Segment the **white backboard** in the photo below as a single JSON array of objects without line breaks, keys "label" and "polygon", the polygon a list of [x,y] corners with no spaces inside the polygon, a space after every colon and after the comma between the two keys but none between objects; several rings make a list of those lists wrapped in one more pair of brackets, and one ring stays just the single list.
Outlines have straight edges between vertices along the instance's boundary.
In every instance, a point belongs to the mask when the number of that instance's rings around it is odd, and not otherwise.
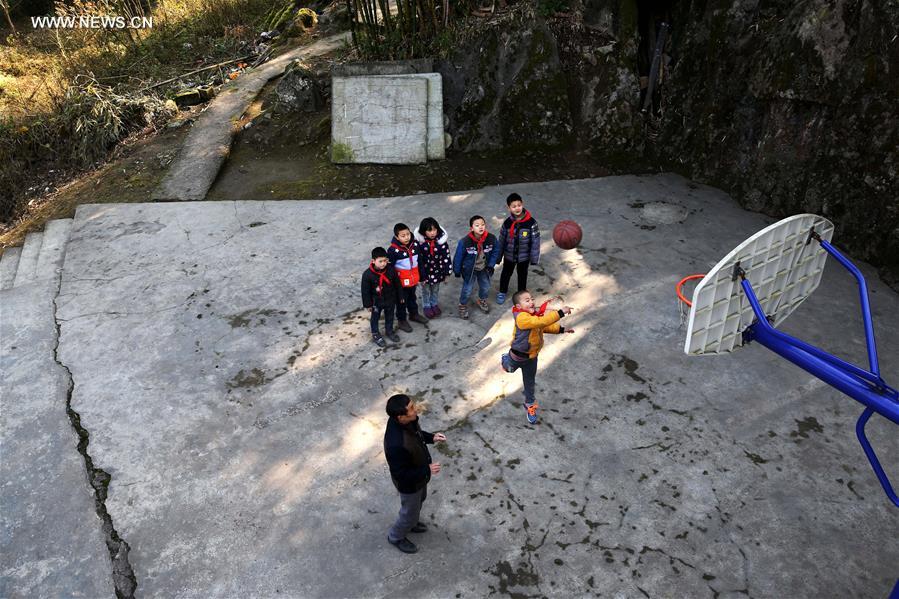
[{"label": "white backboard", "polygon": [[801,214],[784,219],[758,232],[739,245],[712,268],[694,289],[684,350],[689,355],[703,355],[729,353],[742,346],[742,332],[756,319],[738,279],[733,281],[734,266],[739,262],[761,305],[776,327],[817,288],[821,278],[827,254],[817,241],[806,243],[812,228],[828,243],[833,235],[833,224],[825,218],[811,214]]}]

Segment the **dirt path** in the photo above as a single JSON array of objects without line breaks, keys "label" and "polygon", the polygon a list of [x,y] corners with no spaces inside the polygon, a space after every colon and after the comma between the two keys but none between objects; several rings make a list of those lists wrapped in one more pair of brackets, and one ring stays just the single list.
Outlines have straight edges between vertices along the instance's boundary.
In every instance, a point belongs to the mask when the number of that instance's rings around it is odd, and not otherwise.
[{"label": "dirt path", "polygon": [[269,80],[282,74],[287,65],[296,58],[306,58],[329,53],[339,48],[350,36],[346,33],[341,33],[286,53],[271,61],[254,72],[248,74],[223,87],[218,96],[210,104],[193,126],[180,153],[160,184],[151,195],[152,200],[202,200],[215,179],[222,164],[228,156],[235,131],[234,123],[238,120],[259,92]]}]

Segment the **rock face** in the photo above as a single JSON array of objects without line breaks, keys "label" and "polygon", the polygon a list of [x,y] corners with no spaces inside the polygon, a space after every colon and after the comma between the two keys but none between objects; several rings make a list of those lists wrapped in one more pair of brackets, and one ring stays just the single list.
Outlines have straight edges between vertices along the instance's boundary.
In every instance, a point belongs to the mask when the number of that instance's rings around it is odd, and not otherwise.
[{"label": "rock face", "polygon": [[899,99],[899,47],[894,38],[899,22],[895,1],[879,0],[857,2],[813,0],[764,2],[730,0],[705,3],[704,11],[676,5],[672,14],[675,36],[670,49],[674,65],[662,90],[667,108],[662,114],[660,136],[653,148],[660,161],[692,177],[726,189],[746,207],[778,217],[799,212],[813,212],[832,219],[836,225],[835,243],[855,256],[881,266],[881,274],[895,289],[899,284]]},{"label": "rock face", "polygon": [[[465,151],[567,143],[584,143],[598,159],[624,173],[637,163],[654,165],[723,188],[747,208],[778,217],[803,212],[819,213],[836,223],[836,243],[857,258],[873,262],[890,285],[899,289],[899,90],[895,80],[899,69],[899,13],[895,0],[715,0],[652,2],[633,0],[572,0],[571,15],[545,20],[522,9],[485,28],[438,68],[444,76],[445,102],[454,149]],[[650,115],[641,113],[641,78],[647,77],[656,26],[663,20],[671,25],[661,80]]]},{"label": "rock face", "polygon": [[274,105],[274,111],[279,112],[301,112],[308,113],[317,111],[324,106],[324,95],[321,82],[326,78],[314,72],[301,61],[295,60],[287,68],[276,88],[275,92],[277,100]]},{"label": "rock face", "polygon": [[616,6],[590,6],[583,19],[560,19],[550,23],[559,46],[562,68],[567,75],[571,110],[578,139],[601,156],[604,162],[626,171],[632,165],[634,157],[642,154],[644,146],[644,123],[639,111],[640,89],[637,67],[637,45],[634,31],[636,24],[629,12],[621,15]]},{"label": "rock face", "polygon": [[571,139],[573,129],[568,98],[566,77],[561,68],[555,38],[545,23],[529,21],[527,16],[513,15],[507,22],[496,23],[486,28],[473,40],[468,41],[449,59],[435,65],[444,80],[444,110],[448,117],[448,130],[452,133],[454,150],[473,151],[505,147],[527,147],[555,145]]}]

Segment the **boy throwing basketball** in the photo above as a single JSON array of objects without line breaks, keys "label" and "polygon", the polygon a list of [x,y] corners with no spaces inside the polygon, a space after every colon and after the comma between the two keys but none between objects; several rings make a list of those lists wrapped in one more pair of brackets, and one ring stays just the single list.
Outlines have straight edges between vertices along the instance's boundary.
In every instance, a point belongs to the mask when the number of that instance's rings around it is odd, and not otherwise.
[{"label": "boy throwing basketball", "polygon": [[557,310],[547,311],[548,301],[537,308],[530,292],[522,289],[513,295],[513,314],[515,321],[514,331],[510,351],[502,356],[502,368],[509,373],[521,368],[525,400],[524,405],[529,423],[534,424],[538,421],[537,414],[538,405],[535,398],[535,381],[537,369],[538,355],[543,346],[543,333],[557,334],[566,333],[574,333],[574,328],[564,327],[559,324],[560,319],[571,313],[572,307],[566,306]]}]

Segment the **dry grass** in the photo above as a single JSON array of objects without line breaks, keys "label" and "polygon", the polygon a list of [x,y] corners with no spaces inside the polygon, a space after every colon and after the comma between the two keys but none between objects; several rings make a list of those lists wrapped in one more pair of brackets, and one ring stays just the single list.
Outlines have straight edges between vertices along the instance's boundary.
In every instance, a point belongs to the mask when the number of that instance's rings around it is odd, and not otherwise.
[{"label": "dry grass", "polygon": [[190,71],[199,66],[237,57],[258,32],[254,25],[272,8],[271,0],[158,0],[147,15],[140,14],[140,3],[123,0],[77,0],[56,4],[57,15],[98,15],[145,16],[153,18],[152,29],[32,29],[30,24],[0,44],[0,222],[10,223],[46,181],[92,168],[103,161],[113,146],[127,136],[158,126],[173,108],[163,103],[171,88],[146,89],[148,85]]}]

